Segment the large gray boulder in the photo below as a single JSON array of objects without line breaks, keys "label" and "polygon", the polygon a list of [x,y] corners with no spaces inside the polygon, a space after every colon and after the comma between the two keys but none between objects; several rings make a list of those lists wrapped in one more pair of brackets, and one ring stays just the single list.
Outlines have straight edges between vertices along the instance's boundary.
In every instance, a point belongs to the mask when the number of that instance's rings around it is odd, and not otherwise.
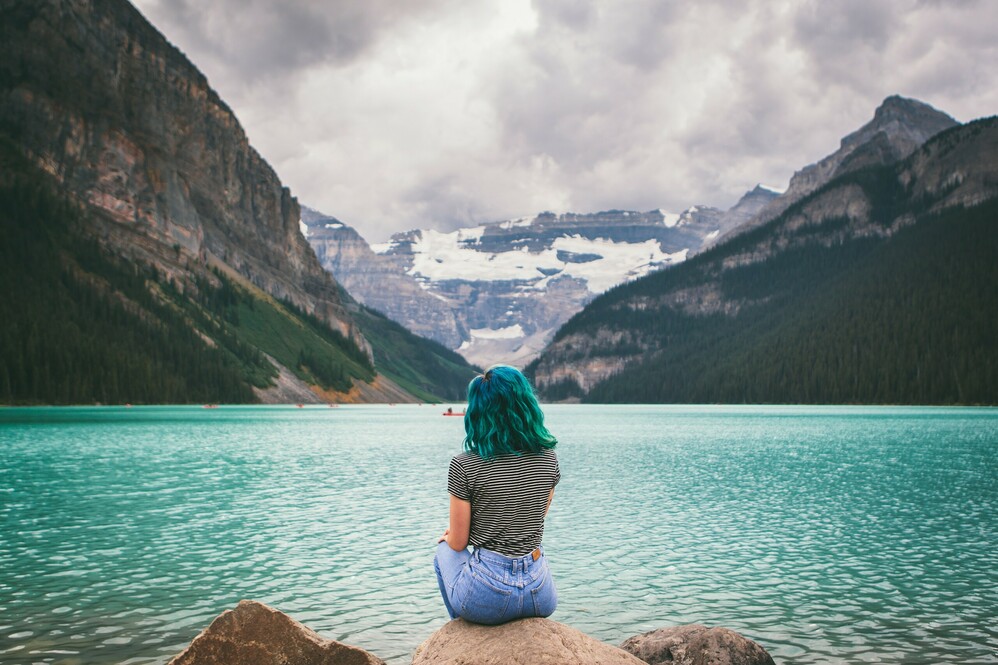
[{"label": "large gray boulder", "polygon": [[384,661],[361,649],[321,637],[310,629],[281,612],[256,601],[243,600],[233,610],[227,610],[214,619],[211,624],[198,635],[185,650],[170,661],[169,665],[384,665]]},{"label": "large gray boulder", "polygon": [[661,665],[667,663],[671,665],[775,665],[771,656],[757,643],[729,629],[717,627],[709,628],[698,623],[659,629],[629,638],[621,644],[621,648],[650,665]]},{"label": "large gray boulder", "polygon": [[484,626],[457,619],[446,624],[417,648],[411,665],[536,665],[541,663],[583,665],[643,665],[642,661],[620,649],[597,640],[577,630],[556,622],[539,618],[528,618],[496,626]]}]

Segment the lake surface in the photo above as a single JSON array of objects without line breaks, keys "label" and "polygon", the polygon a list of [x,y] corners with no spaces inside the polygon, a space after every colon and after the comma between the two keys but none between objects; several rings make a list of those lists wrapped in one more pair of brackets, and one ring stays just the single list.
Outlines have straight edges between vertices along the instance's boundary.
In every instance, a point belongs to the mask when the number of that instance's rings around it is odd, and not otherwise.
[{"label": "lake surface", "polygon": [[[694,622],[730,627],[762,643],[779,663],[880,662],[998,662],[998,409],[795,407],[556,406],[545,407],[549,427],[556,436],[563,477],[548,519],[545,542],[561,600],[553,618],[611,643],[657,627]],[[275,606],[322,634],[369,650],[392,663],[407,663],[414,648],[446,621],[432,569],[432,550],[447,521],[446,469],[463,436],[462,418],[442,418],[440,406],[347,406],[327,407],[172,407],[0,409],[0,663],[166,663],[218,614],[248,597]]]}]

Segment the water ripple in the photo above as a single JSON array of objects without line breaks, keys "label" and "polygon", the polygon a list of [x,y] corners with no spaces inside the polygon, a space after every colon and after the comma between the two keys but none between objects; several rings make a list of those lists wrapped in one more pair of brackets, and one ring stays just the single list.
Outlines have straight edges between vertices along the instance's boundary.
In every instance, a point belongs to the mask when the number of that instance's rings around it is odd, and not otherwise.
[{"label": "water ripple", "polygon": [[[998,662],[997,586],[998,412],[986,409],[651,407],[554,407],[547,408],[549,426],[559,437],[563,479],[549,517],[546,541],[561,600],[555,618],[611,643],[665,625],[698,622],[729,627],[761,641],[780,663],[871,662]],[[269,408],[7,409],[0,417],[0,662],[164,664],[220,612],[249,597],[274,605],[326,636],[367,648],[392,663],[407,663],[413,649],[445,620],[432,572],[432,548],[446,521],[445,478],[448,458],[460,448],[461,424],[424,407]]]}]

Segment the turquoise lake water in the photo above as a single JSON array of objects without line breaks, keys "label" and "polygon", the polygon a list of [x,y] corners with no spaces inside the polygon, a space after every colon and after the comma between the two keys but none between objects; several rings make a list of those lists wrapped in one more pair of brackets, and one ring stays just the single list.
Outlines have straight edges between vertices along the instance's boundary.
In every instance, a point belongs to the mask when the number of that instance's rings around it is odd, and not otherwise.
[{"label": "turquoise lake water", "polygon": [[[556,436],[563,477],[549,515],[545,542],[561,600],[553,618],[615,645],[633,634],[668,625],[696,622],[732,628],[762,643],[779,663],[889,663],[998,662],[998,409],[803,407],[600,407],[558,405],[544,408]],[[239,407],[46,408],[0,410],[0,663],[166,663],[218,614],[247,597],[275,606],[322,634],[369,650],[392,663],[407,663],[415,647],[446,621],[432,570],[432,551],[447,521],[446,469],[449,458],[461,450],[462,418],[444,418],[435,406],[344,406],[339,408]]]}]

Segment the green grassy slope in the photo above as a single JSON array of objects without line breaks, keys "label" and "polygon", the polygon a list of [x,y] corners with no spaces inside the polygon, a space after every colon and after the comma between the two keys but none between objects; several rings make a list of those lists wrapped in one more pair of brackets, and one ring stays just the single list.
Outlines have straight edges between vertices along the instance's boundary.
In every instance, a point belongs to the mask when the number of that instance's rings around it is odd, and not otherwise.
[{"label": "green grassy slope", "polygon": [[417,397],[426,401],[457,401],[465,399],[467,384],[479,370],[468,364],[463,357],[436,342],[415,335],[400,325],[374,310],[361,306],[354,316],[372,346],[377,370]]}]

